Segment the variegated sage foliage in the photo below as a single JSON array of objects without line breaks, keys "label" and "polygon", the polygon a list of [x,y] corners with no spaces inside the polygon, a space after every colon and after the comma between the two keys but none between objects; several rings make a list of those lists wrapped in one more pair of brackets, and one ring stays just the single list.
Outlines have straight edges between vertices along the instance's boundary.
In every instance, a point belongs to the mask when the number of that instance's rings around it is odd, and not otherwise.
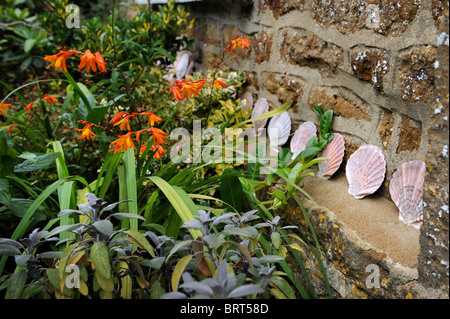
[{"label": "variegated sage foliage", "polygon": [[[143,234],[137,231],[129,229],[123,229],[115,230],[111,217],[118,219],[131,218],[144,219],[140,216],[127,213],[111,213],[118,205],[129,200],[117,202],[109,205],[104,201],[89,192],[86,196],[89,202],[78,205],[79,210],[64,210],[59,213],[58,217],[68,214],[78,214],[80,222],[70,225],[57,227],[50,231],[40,231],[36,229],[26,238],[22,239],[21,243],[8,239],[0,238],[0,255],[14,256],[17,267],[15,272],[5,281],[7,285],[7,292],[6,297],[14,299],[31,297],[38,294],[45,298],[54,297],[59,299],[74,298],[79,298],[80,294],[91,298],[96,297],[106,298],[131,296],[132,288],[129,273],[133,272],[133,266],[140,267],[136,260],[136,250],[139,249],[139,256],[147,255],[155,258],[154,250]],[[62,247],[60,251],[53,251],[38,253],[36,248],[53,241],[57,241],[55,245]],[[56,236],[64,232],[68,232],[73,235],[60,241]],[[137,279],[144,286],[145,280],[143,275]],[[78,278],[72,278],[74,268]]]},{"label": "variegated sage foliage", "polygon": [[[175,244],[168,256],[178,253],[181,257],[175,266],[171,280],[172,291],[162,296],[164,298],[209,298],[216,299],[239,298],[257,298],[283,295],[288,298],[295,298],[293,290],[284,278],[287,274],[276,270],[276,264],[284,260],[286,256],[274,255],[272,247],[279,249],[282,245],[282,236],[273,236],[283,228],[279,225],[280,217],[275,217],[274,220],[255,224],[254,221],[260,219],[255,209],[239,216],[235,213],[227,213],[212,217],[212,211],[199,210],[196,218],[183,224],[183,228],[199,230],[203,235],[195,239],[188,238]],[[271,243],[272,239],[277,240],[277,243]],[[287,228],[296,226],[283,226]]]}]

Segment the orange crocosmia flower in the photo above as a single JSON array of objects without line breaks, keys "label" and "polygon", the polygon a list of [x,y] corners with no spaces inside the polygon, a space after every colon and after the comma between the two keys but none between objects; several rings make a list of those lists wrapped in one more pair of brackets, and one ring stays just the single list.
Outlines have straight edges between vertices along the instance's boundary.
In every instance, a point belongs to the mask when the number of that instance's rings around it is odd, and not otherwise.
[{"label": "orange crocosmia flower", "polygon": [[107,71],[105,62],[102,56],[99,52],[96,52],[94,55],[96,59],[97,64],[99,69],[99,71],[104,72],[106,73]]},{"label": "orange crocosmia flower", "polygon": [[250,42],[250,38],[241,36],[236,39],[231,41],[230,41],[226,50],[227,51],[229,52],[237,47],[239,47],[243,49],[247,49],[250,47],[251,43]]},{"label": "orange crocosmia flower", "polygon": [[214,83],[214,88],[218,89],[222,88],[226,88],[227,86],[228,85],[224,82],[219,80],[215,80]]},{"label": "orange crocosmia flower", "polygon": [[6,111],[12,104],[7,104],[2,102],[1,104],[0,102],[0,112],[3,114],[1,115],[5,115]]},{"label": "orange crocosmia flower", "polygon": [[43,99],[42,97],[41,101],[46,101],[50,104],[57,103],[58,101],[59,100],[52,96],[51,96],[48,94],[44,94]]},{"label": "orange crocosmia flower", "polygon": [[138,114],[143,115],[149,116],[148,117],[148,122],[147,126],[154,126],[154,123],[159,123],[163,120],[157,116],[153,113],[149,112],[143,112]]},{"label": "orange crocosmia flower", "polygon": [[159,145],[152,145],[152,151],[156,153],[153,156],[154,159],[159,159],[166,154],[166,151]]},{"label": "orange crocosmia flower", "polygon": [[140,157],[142,156],[147,147],[148,146],[143,144],[140,146],[139,157]]},{"label": "orange crocosmia flower", "polygon": [[188,81],[184,83],[184,88],[183,88],[185,96],[189,98],[190,97],[192,96],[197,97],[199,94],[202,88],[205,84],[205,81],[203,80],[199,80],[192,82],[188,82]]},{"label": "orange crocosmia flower", "polygon": [[[131,130],[129,122],[130,119],[138,114],[138,113],[129,114],[128,112],[122,111],[121,111],[113,117],[109,123],[114,125],[115,126],[119,125],[119,129],[122,131],[126,129],[125,128],[129,131],[131,131]],[[125,117],[122,116],[126,115],[125,116]]]},{"label": "orange crocosmia flower", "polygon": [[185,79],[180,80],[182,81],[176,80],[174,81],[172,85],[169,89],[174,96],[176,100],[177,101],[181,100],[185,98],[189,98],[192,96],[197,97],[199,94],[202,88],[205,84],[205,80],[188,81]]},{"label": "orange crocosmia flower", "polygon": [[26,107],[26,114],[29,114],[33,105],[38,104],[34,102],[31,103],[27,104]]},{"label": "orange crocosmia flower", "polygon": [[169,134],[157,128],[152,127],[148,129],[147,130],[152,133],[154,142],[154,144],[164,144],[164,141],[168,139],[166,136]]},{"label": "orange crocosmia flower", "polygon": [[88,139],[87,140],[91,139],[94,140],[94,136],[98,136],[96,134],[91,131],[91,127],[96,125],[89,123],[85,125],[83,129],[74,128],[76,129],[74,130],[81,131],[82,133],[79,138],[80,140],[84,138]]},{"label": "orange crocosmia flower", "polygon": [[97,72],[97,64],[100,72],[106,72],[106,66],[105,62],[103,58],[99,52],[96,52],[94,55],[90,50],[86,50],[84,54],[81,58],[81,62],[79,66],[79,69],[84,69],[82,68],[86,67],[86,71],[88,74],[91,68],[95,72]]},{"label": "orange crocosmia flower", "polygon": [[13,125],[10,125],[6,127],[5,127],[8,131],[10,136],[12,136],[12,128],[16,126],[16,124],[11,124]]},{"label": "orange crocosmia flower", "polygon": [[136,147],[133,142],[133,138],[130,136],[136,132],[128,132],[127,134],[123,135],[118,135],[119,139],[118,139],[114,141],[110,143],[112,144],[116,144],[111,148],[111,152],[115,151],[116,155],[119,151],[123,150],[126,151],[127,149],[133,147],[136,151]]},{"label": "orange crocosmia flower", "polygon": [[183,100],[184,98],[183,93],[182,95],[183,86],[179,80],[176,80],[169,88],[169,89],[174,96],[175,100],[178,101]]},{"label": "orange crocosmia flower", "polygon": [[80,54],[82,54],[82,52],[75,50],[62,50],[60,46],[57,48],[61,51],[54,55],[46,55],[43,59],[50,62],[50,63],[47,67],[47,68],[54,67],[61,70],[62,71],[67,72],[66,60],[75,53]]}]

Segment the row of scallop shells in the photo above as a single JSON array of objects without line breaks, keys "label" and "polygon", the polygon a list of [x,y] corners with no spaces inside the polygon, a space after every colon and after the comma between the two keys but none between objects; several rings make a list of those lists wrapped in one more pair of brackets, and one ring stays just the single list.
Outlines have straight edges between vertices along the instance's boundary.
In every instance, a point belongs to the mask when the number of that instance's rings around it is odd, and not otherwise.
[{"label": "row of scallop shells", "polygon": [[[411,161],[400,166],[393,175],[390,183],[389,190],[392,200],[399,210],[399,219],[403,222],[416,228],[420,228],[423,218],[423,188],[425,172],[425,163],[421,161]],[[366,144],[359,147],[357,151],[352,154],[347,162],[345,172],[349,186],[347,192],[358,200],[377,191],[384,181],[386,173],[386,161],[381,149],[373,145]],[[339,168],[344,158],[345,142],[341,134],[335,133],[333,140],[324,147],[323,151],[317,156],[327,158],[327,160],[319,163],[317,176],[328,180]],[[288,111],[270,119],[268,127],[268,133],[270,146],[277,150],[287,142],[291,129],[291,121]],[[305,149],[308,142],[312,137],[317,136],[317,128],[313,122],[303,122],[295,132],[290,143],[290,148],[293,155],[292,160],[296,157]],[[268,101],[261,97],[255,104],[252,111],[252,118],[267,113],[269,109]],[[267,119],[254,122],[257,135],[263,130],[267,123]],[[249,108],[253,103],[252,98],[249,106],[245,106]],[[251,95],[246,97],[249,102]]]}]

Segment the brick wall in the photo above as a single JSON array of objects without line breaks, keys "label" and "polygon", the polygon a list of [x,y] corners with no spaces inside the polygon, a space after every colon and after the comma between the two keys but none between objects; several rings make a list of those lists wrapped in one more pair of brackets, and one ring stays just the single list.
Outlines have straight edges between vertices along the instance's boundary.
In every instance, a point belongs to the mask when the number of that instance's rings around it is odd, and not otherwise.
[{"label": "brick wall", "polygon": [[362,143],[374,144],[382,149],[387,161],[387,170],[385,183],[378,193],[389,199],[387,187],[393,172],[402,164],[411,160],[427,161],[427,173],[425,189],[425,223],[421,230],[419,267],[420,277],[419,283],[448,291],[448,73],[448,0],[353,0],[333,1],[311,0],[220,0],[211,0],[191,5],[191,11],[197,20],[196,29],[189,35],[196,39],[195,54],[198,68],[205,70],[211,66],[229,41],[240,35],[249,36],[252,41],[252,49],[248,51],[233,51],[224,64],[234,69],[244,69],[247,74],[247,88],[256,98],[266,97],[274,108],[287,101],[296,102],[290,113],[293,120],[293,132],[303,121],[319,122],[311,108],[318,105],[325,109],[334,109],[335,115],[332,130],[343,135],[346,142],[346,160]]}]

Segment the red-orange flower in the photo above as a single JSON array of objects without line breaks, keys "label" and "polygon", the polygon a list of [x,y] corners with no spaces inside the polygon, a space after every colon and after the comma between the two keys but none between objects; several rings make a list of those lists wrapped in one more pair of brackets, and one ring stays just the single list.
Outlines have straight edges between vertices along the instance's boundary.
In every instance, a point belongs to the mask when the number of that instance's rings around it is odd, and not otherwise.
[{"label": "red-orange flower", "polygon": [[214,80],[214,88],[218,89],[222,88],[226,88],[227,86],[228,85],[224,82],[219,80]]},{"label": "red-orange flower", "polygon": [[119,151],[123,150],[126,151],[127,149],[133,147],[136,151],[136,147],[133,142],[133,138],[130,136],[136,132],[128,132],[127,134],[123,135],[118,135],[119,139],[118,139],[110,143],[112,144],[116,144],[111,148],[111,152],[115,151],[116,155]]},{"label": "red-orange flower", "polygon": [[64,50],[60,47],[57,48],[61,51],[54,55],[46,55],[43,59],[50,62],[50,63],[47,67],[47,68],[54,67],[61,70],[65,72],[67,72],[66,60],[75,53],[82,54],[82,52],[75,50]]},{"label": "red-orange flower", "polygon": [[161,118],[157,117],[154,113],[148,112],[141,112],[140,115],[144,115],[148,116],[148,122],[147,126],[154,126],[154,123],[159,123],[163,120]]},{"label": "red-orange flower", "polygon": [[31,103],[27,104],[26,107],[26,114],[29,114],[33,105],[38,104],[34,102]]},{"label": "red-orange flower", "polygon": [[8,131],[10,136],[12,136],[12,128],[16,126],[16,124],[12,124],[10,125],[6,127],[5,127]]},{"label": "red-orange flower", "polygon": [[96,57],[97,64],[99,69],[99,71],[104,72],[106,73],[107,71],[105,62],[102,56],[99,52],[97,52],[93,55]]},{"label": "red-orange flower", "polygon": [[[115,126],[119,125],[119,129],[122,131],[126,129],[125,128],[129,131],[131,131],[129,120],[136,114],[129,114],[128,112],[122,111],[121,111],[113,117],[109,123],[114,125]],[[125,116],[125,117],[122,116],[126,115]]]},{"label": "red-orange flower", "polygon": [[81,58],[81,62],[79,66],[79,69],[84,69],[82,68],[86,67],[86,71],[88,74],[91,68],[95,73],[97,70],[97,64],[100,72],[106,72],[106,66],[105,62],[103,58],[99,52],[96,52],[94,55],[90,50],[86,50],[84,54]]},{"label": "red-orange flower", "polygon": [[239,47],[243,49],[247,49],[250,47],[251,43],[250,42],[250,38],[241,36],[236,39],[229,42],[228,46],[226,49],[227,52],[229,52],[237,47]]},{"label": "red-orange flower", "polygon": [[76,129],[74,130],[81,131],[82,133],[79,138],[80,140],[84,138],[88,139],[87,140],[91,139],[94,140],[94,136],[98,136],[96,134],[91,131],[91,127],[96,125],[92,124],[94,123],[87,123],[84,127],[83,129],[74,128]]},{"label": "red-orange flower", "polygon": [[162,147],[161,145],[152,145],[152,151],[156,153],[153,156],[154,159],[159,159],[166,154],[166,152]]},{"label": "red-orange flower", "polygon": [[59,100],[52,96],[51,96],[48,94],[44,94],[43,99],[42,97],[41,101],[46,101],[50,104],[57,103],[58,101]]},{"label": "red-orange flower", "polygon": [[12,104],[7,104],[2,102],[1,104],[0,102],[0,112],[3,114],[1,115],[5,115],[6,111]]},{"label": "red-orange flower", "polygon": [[152,133],[153,136],[154,144],[164,144],[164,141],[168,139],[166,136],[169,134],[157,128],[153,127],[150,128],[147,130]]},{"label": "red-orange flower", "polygon": [[182,81],[176,80],[174,81],[172,85],[169,89],[172,93],[177,101],[181,100],[185,98],[189,98],[193,96],[196,97],[198,96],[202,88],[205,84],[205,80],[188,81],[185,79],[180,80]]}]

